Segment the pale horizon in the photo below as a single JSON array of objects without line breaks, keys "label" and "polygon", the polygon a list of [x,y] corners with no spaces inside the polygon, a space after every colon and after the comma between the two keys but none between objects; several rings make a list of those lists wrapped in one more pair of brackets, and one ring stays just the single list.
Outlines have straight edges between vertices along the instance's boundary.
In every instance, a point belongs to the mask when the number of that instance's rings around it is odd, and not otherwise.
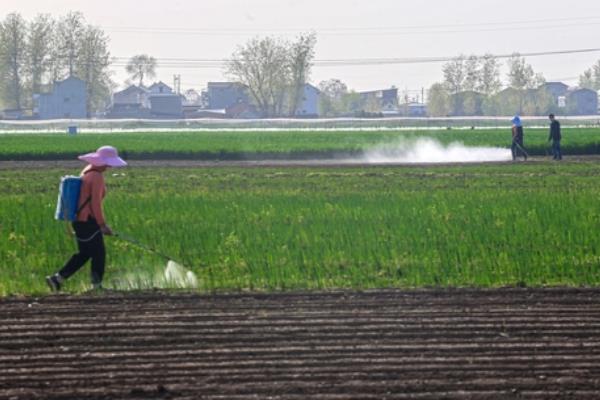
[{"label": "pale horizon", "polygon": [[[28,21],[42,12],[57,18],[71,11],[81,11],[89,24],[101,27],[111,39],[109,46],[111,56],[122,59],[138,54],[148,54],[158,59],[157,80],[172,85],[174,74],[180,74],[182,91],[193,88],[199,91],[210,81],[228,80],[222,68],[213,65],[206,67],[184,66],[180,59],[205,60],[221,60],[230,58],[237,46],[256,36],[276,35],[291,39],[303,32],[315,31],[317,35],[316,60],[348,60],[447,57],[466,55],[529,53],[598,48],[597,39],[600,35],[600,1],[579,1],[567,8],[559,1],[464,1],[455,6],[440,0],[406,4],[391,0],[376,0],[368,2],[334,0],[326,1],[251,1],[225,0],[211,4],[177,0],[168,3],[148,0],[141,9],[138,2],[129,0],[93,2],[70,0],[53,0],[46,2],[30,0],[3,0],[1,18],[12,12],[20,13]],[[342,80],[349,88],[359,91],[397,87],[400,93],[408,92],[415,94],[442,80],[442,62],[388,65],[336,66],[315,65],[309,82],[315,85],[332,77]],[[527,61],[549,81],[559,80],[576,86],[580,74],[600,59],[600,50],[591,52],[527,57]],[[123,61],[111,67],[114,81],[122,88],[127,77]],[[178,60],[165,66],[166,59]],[[507,79],[503,68],[502,79]]]}]

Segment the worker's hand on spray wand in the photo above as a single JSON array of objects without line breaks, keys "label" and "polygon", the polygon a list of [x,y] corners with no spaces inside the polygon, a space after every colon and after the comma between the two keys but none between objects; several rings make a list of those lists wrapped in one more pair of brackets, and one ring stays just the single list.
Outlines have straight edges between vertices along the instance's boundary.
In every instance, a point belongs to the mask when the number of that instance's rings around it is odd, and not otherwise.
[{"label": "worker's hand on spray wand", "polygon": [[101,232],[105,235],[111,236],[114,234],[112,230],[108,225],[104,224],[105,225],[101,225],[100,228]]}]

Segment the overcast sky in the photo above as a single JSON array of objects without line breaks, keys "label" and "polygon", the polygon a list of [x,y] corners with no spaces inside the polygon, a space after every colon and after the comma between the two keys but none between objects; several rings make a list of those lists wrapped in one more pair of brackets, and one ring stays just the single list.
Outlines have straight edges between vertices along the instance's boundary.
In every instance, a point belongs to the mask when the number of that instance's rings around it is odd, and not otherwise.
[{"label": "overcast sky", "polygon": [[[158,79],[172,85],[174,74],[181,74],[182,89],[204,87],[206,82],[226,79],[221,68],[191,68],[178,65],[161,67],[160,61],[168,58],[221,59],[230,57],[236,47],[254,36],[277,35],[292,39],[301,32],[312,31],[317,32],[316,60],[343,59],[439,57],[489,53],[498,54],[600,48],[600,0],[571,1],[545,0],[419,0],[200,0],[99,0],[0,0],[0,17],[16,11],[29,20],[39,13],[48,13],[58,17],[69,11],[83,11],[88,23],[102,27],[110,37],[110,51],[114,57],[125,57],[145,53],[159,59]],[[338,78],[355,90],[381,89],[395,86],[402,90],[419,91],[442,79],[441,63],[355,66],[315,66],[310,80],[315,84],[329,78]],[[579,74],[600,58],[600,52],[531,57],[527,60],[549,80],[561,80],[576,85]],[[114,67],[114,80],[122,85],[126,77],[123,66]]]}]

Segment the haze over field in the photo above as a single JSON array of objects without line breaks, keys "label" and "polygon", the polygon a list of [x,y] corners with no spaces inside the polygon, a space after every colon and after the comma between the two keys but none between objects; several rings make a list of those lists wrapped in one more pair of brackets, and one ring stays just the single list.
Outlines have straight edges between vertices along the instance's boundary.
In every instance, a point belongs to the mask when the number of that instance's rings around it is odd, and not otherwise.
[{"label": "haze over field", "polygon": [[[597,32],[600,25],[600,2],[593,0],[578,1],[574,7],[557,0],[536,0],[524,2],[515,0],[463,1],[457,4],[439,0],[409,3],[392,0],[378,0],[371,2],[339,0],[318,1],[264,0],[223,0],[219,2],[170,1],[147,0],[143,5],[133,0],[106,0],[99,2],[75,0],[54,0],[50,2],[35,0],[2,0],[1,19],[11,12],[18,12],[29,20],[39,13],[47,13],[57,17],[71,10],[83,12],[88,22],[104,29],[111,38],[110,49],[112,57],[128,58],[135,54],[147,53],[159,59],[157,78],[171,84],[174,74],[180,74],[182,89],[203,87],[207,82],[225,80],[221,66],[191,67],[179,59],[205,59],[221,60],[230,57],[236,46],[255,36],[274,35],[293,38],[302,32],[313,30],[318,34],[315,60],[348,60],[382,58],[454,57],[463,54],[505,54],[593,48],[597,47]],[[355,90],[386,88],[394,85],[403,91],[414,94],[441,79],[441,63],[420,64],[315,66],[310,80],[315,83],[331,78],[339,78]],[[579,74],[594,63],[600,56],[598,52],[532,57],[527,60],[549,80],[560,80],[575,85]],[[127,77],[123,65],[116,64],[112,68],[115,82],[122,85]],[[168,65],[166,59],[180,60]]]},{"label": "haze over field", "polygon": [[455,142],[445,145],[434,139],[425,137],[414,140],[400,140],[393,143],[381,144],[367,151],[364,158],[367,162],[374,163],[401,163],[416,164],[468,162],[494,162],[507,161],[511,160],[511,153],[509,149],[496,147],[488,147],[466,146],[460,142]]}]

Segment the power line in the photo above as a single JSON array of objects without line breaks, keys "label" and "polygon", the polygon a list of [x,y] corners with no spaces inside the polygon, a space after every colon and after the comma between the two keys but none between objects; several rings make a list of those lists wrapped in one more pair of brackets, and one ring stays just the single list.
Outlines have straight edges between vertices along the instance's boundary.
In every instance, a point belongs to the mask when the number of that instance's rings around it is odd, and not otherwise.
[{"label": "power line", "polygon": [[[535,26],[519,26],[488,28],[472,29],[436,29],[416,31],[399,31],[359,32],[344,31],[332,32],[317,31],[320,36],[332,36],[345,37],[360,36],[364,37],[371,36],[407,36],[428,35],[449,34],[472,33],[497,32],[504,32],[508,30],[517,31],[562,30],[568,28],[578,28],[595,27],[600,25],[600,21],[596,22],[543,25]],[[261,33],[260,31],[232,32],[209,32],[191,31],[187,32],[183,31],[170,31],[157,29],[149,30],[122,30],[111,30],[112,33],[122,33],[145,34],[155,35],[159,34],[174,35],[204,36],[207,37],[219,37],[228,36],[237,37],[254,36]],[[275,31],[270,31],[267,33],[272,33]],[[290,32],[287,34],[294,34]]]},{"label": "power line", "polygon": [[[458,56],[435,56],[433,57],[417,57],[395,58],[367,58],[345,59],[316,59],[312,62],[315,67],[346,66],[394,65],[405,64],[417,64],[447,62],[455,60]],[[156,58],[159,67],[186,68],[215,67],[224,67],[229,62],[235,61],[232,59],[223,59],[219,60],[215,59],[189,58]],[[545,51],[518,53],[492,54],[489,56],[499,59],[505,59],[510,58],[517,54],[522,57],[555,56],[572,54],[600,52],[600,48],[589,48],[585,49],[572,49],[552,51]],[[127,64],[122,61],[118,61],[112,64],[114,65]],[[127,58],[121,57],[115,57],[114,60],[124,60]]]},{"label": "power line", "polygon": [[[423,64],[432,63],[446,62],[454,60],[458,58],[457,56],[435,56],[431,57],[380,58],[365,58],[317,59],[313,60],[313,67],[334,67],[388,65]],[[226,67],[228,63],[236,60],[232,59],[193,58],[155,58],[158,67],[168,69],[220,69]],[[505,59],[513,57],[516,54],[522,57],[555,56],[574,54],[591,53],[600,52],[600,48],[588,48],[586,49],[572,49],[552,51],[545,51],[503,54],[490,54],[486,55],[498,59]],[[110,67],[125,67],[128,63],[129,57],[110,57]],[[67,57],[53,58],[44,60],[43,64],[47,66],[51,66],[59,64],[65,64],[64,61]],[[76,60],[72,65],[81,66],[88,66],[98,64],[94,61],[82,61]],[[21,60],[20,64],[25,65],[25,61]],[[483,56],[476,56],[480,58]]]},{"label": "power line", "polygon": [[[313,60],[313,66],[317,67],[360,66],[383,65],[420,64],[446,62],[459,58],[459,56],[435,56],[431,57],[378,58],[351,58],[329,59],[317,59]],[[223,68],[229,63],[235,61],[234,59],[192,58],[155,58],[158,67],[165,68]],[[600,48],[588,48],[584,49],[572,49],[552,51],[543,51],[519,53],[519,52],[500,54],[486,54],[485,56],[501,59],[511,58],[515,55],[523,57],[554,56],[573,54],[590,53],[600,52]],[[110,65],[114,67],[125,67],[131,58],[125,57],[110,57]],[[60,64],[68,64],[64,62],[68,57],[57,57],[44,60],[43,65],[50,66]],[[99,63],[94,60],[87,61],[75,60],[72,64],[78,66],[85,66],[96,65]],[[20,60],[19,64],[26,65],[25,60]],[[481,58],[484,56],[475,56]]]},{"label": "power line", "polygon": [[[600,16],[588,16],[586,17],[554,18],[527,20],[496,21],[459,24],[413,25],[402,25],[382,27],[359,27],[311,28],[288,28],[284,29],[272,28],[255,28],[251,29],[231,28],[198,28],[146,27],[108,26],[104,28],[110,31],[128,33],[144,33],[153,34],[160,33],[202,35],[212,36],[225,35],[237,35],[263,33],[299,33],[313,30],[326,34],[348,33],[353,34],[378,33],[438,33],[463,32],[463,30],[449,32],[448,28],[467,28],[486,27],[476,31],[486,31],[499,29],[489,29],[490,26],[510,27],[516,25],[517,27],[511,29],[532,29],[565,27],[600,24]],[[430,32],[405,32],[411,30],[433,30]],[[532,26],[538,24],[547,24],[554,23],[547,26]],[[581,21],[594,21],[585,23]],[[473,30],[467,30],[466,32],[473,32]]]}]

